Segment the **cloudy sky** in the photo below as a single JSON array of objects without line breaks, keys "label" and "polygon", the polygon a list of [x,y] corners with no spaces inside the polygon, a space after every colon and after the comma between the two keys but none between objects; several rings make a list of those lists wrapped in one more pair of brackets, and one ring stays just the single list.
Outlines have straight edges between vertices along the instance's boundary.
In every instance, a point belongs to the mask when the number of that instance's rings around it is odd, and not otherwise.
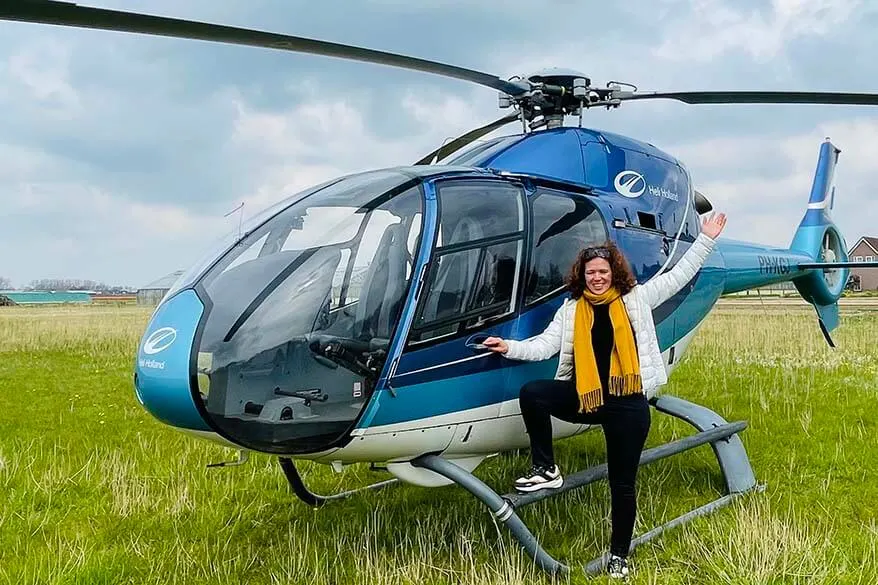
[{"label": "cloudy sky", "polygon": [[[194,41],[16,23],[0,22],[0,259],[0,274],[19,286],[38,278],[82,278],[136,287],[195,262],[222,235],[237,228],[237,217],[222,216],[244,201],[244,218],[298,190],[340,174],[413,162],[446,139],[499,116],[496,91],[439,76],[329,58]],[[329,40],[438,60],[507,77],[551,66],[578,69],[601,85],[612,79],[635,83],[641,90],[758,89],[878,92],[878,1],[866,0],[628,0],[624,3],[555,0],[539,11],[533,2],[473,0],[323,0],[91,0],[82,4],[200,20]],[[830,106],[693,106],[668,101],[630,103],[617,110],[588,112],[587,125],[644,139],[685,160],[699,188],[730,215],[727,236],[776,245],[788,245],[806,203],[820,142],[828,135],[841,150],[834,217],[851,244],[863,234],[878,236],[878,107]],[[517,132],[512,124],[496,134]]]}]

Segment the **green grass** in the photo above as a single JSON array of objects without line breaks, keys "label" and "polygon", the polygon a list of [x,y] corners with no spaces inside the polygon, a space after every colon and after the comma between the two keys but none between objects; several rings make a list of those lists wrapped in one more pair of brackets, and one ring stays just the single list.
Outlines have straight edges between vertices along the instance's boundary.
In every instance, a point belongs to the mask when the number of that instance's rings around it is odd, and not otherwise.
[{"label": "green grass", "polygon": [[[132,384],[133,355],[149,312],[137,307],[19,308],[0,309],[0,581],[17,584],[388,583],[548,583],[488,511],[458,487],[431,489],[402,485],[312,510],[294,499],[272,457],[253,455],[246,466],[206,470],[207,463],[235,458],[235,451],[189,438],[153,420],[135,401]],[[878,583],[878,465],[876,401],[878,397],[878,313],[847,313],[835,336],[839,349],[826,348],[812,312],[752,309],[720,309],[708,319],[666,391],[706,405],[730,420],[748,420],[743,440],[764,493],[747,496],[708,517],[671,531],[635,551],[636,583],[689,584]],[[569,565],[582,565],[605,550],[609,539],[609,505],[606,481],[522,510],[521,515],[551,554]],[[722,495],[723,483],[709,446],[643,467],[639,476],[639,513],[636,534]],[[386,477],[355,465],[338,474],[325,467],[301,464],[306,481],[321,493],[361,485]],[[557,443],[559,461],[567,471],[603,462],[603,439],[598,431]],[[528,461],[523,452],[488,459],[475,473],[502,493]],[[692,433],[689,425],[655,413],[648,447]],[[573,573],[571,583],[604,582]]]}]

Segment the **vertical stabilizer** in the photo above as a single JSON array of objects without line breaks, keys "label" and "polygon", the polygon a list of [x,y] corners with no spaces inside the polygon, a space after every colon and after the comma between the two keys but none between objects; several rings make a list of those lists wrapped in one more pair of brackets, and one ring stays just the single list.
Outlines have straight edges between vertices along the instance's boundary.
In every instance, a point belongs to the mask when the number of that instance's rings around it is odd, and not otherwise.
[{"label": "vertical stabilizer", "polygon": [[[793,238],[790,249],[811,257],[815,263],[847,262],[846,244],[842,235],[832,220],[830,213],[835,201],[834,177],[841,151],[827,138],[821,145],[817,165],[806,211]],[[803,275],[792,280],[804,299],[813,305],[816,309],[821,329],[828,343],[834,346],[829,333],[837,327],[839,322],[837,302],[843,291],[849,275],[849,268],[811,268]]]}]

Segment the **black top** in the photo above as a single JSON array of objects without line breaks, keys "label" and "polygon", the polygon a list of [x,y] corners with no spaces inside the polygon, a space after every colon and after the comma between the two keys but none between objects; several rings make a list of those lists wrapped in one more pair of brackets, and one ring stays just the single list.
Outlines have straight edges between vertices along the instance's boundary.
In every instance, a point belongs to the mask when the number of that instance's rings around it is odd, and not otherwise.
[{"label": "black top", "polygon": [[614,334],[611,321],[609,315],[609,304],[593,305],[594,318],[591,332],[592,338],[592,345],[600,379],[602,384],[604,399],[608,400],[608,383],[611,354],[613,349],[614,339]]},{"label": "black top", "polygon": [[[602,385],[605,403],[609,398],[608,383],[611,355],[614,343],[614,334],[611,320],[609,316],[609,305],[592,305],[594,317],[591,333],[593,350],[600,380]],[[572,379],[575,380],[575,360]]]}]

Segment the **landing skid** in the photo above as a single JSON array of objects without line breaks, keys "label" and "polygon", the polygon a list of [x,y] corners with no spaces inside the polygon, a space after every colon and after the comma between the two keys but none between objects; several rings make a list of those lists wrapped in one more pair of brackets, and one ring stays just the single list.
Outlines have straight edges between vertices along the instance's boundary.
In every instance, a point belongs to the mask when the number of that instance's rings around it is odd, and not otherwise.
[{"label": "landing skid", "polygon": [[360,488],[326,496],[312,493],[304,483],[293,461],[289,458],[279,457],[279,463],[284,474],[291,488],[298,498],[311,507],[317,508],[322,506],[331,501],[343,499],[360,492],[371,490],[379,489],[398,482],[396,478],[379,482]]},{"label": "landing skid", "polygon": [[[714,511],[728,504],[737,497],[754,489],[760,491],[765,486],[758,486],[742,443],[737,435],[748,426],[744,421],[729,423],[709,409],[676,397],[666,395],[649,401],[656,410],[686,421],[697,429],[698,433],[642,452],[640,461],[642,465],[710,443],[717,458],[726,483],[726,495],[674,519],[632,540],[630,551],[667,530]],[[523,548],[540,568],[551,574],[568,573],[569,568],[548,554],[515,512],[517,508],[582,487],[607,476],[607,465],[603,464],[566,476],[562,487],[528,494],[511,493],[501,496],[473,475],[453,463],[435,455],[425,455],[411,461],[413,465],[423,467],[454,481],[489,507],[496,517],[507,526]],[[605,555],[593,560],[584,567],[586,573],[592,574],[602,571],[607,559]]]}]

